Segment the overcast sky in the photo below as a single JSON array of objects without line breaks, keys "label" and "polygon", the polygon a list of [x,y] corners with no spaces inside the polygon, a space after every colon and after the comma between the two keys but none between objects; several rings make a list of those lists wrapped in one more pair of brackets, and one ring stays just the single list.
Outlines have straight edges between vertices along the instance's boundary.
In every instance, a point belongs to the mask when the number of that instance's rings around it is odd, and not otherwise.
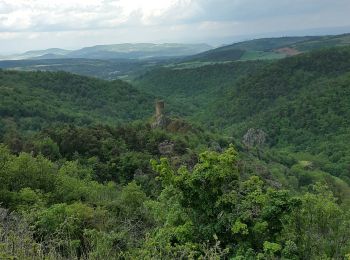
[{"label": "overcast sky", "polygon": [[106,44],[132,42],[153,42],[158,43],[173,42],[221,44],[240,39],[273,35],[331,33],[346,32],[350,27],[350,0],[0,0],[0,53],[7,53],[37,49],[56,47],[71,49],[100,44]]}]

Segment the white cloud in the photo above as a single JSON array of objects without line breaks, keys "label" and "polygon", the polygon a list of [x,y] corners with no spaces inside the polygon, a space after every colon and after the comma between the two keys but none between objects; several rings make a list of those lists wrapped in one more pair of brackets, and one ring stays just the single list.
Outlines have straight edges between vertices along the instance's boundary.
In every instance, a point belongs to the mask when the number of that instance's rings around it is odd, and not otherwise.
[{"label": "white cloud", "polygon": [[21,31],[25,30],[40,31],[67,30],[87,29],[96,28],[110,28],[130,23],[135,23],[136,20],[141,25],[153,25],[161,23],[157,19],[162,17],[169,12],[175,10],[179,19],[185,14],[187,7],[191,4],[192,0],[99,0],[57,0],[53,1],[41,0],[0,0],[0,31]]},{"label": "white cloud", "polygon": [[350,19],[348,13],[350,6],[350,0],[206,0],[0,0],[0,33],[1,45],[0,52],[11,50],[35,49],[49,47],[62,47],[77,48],[83,46],[99,44],[123,42],[166,42],[175,41],[180,42],[209,41],[215,38],[225,37],[237,35],[260,34],[267,32],[335,26],[345,26],[350,25]]}]

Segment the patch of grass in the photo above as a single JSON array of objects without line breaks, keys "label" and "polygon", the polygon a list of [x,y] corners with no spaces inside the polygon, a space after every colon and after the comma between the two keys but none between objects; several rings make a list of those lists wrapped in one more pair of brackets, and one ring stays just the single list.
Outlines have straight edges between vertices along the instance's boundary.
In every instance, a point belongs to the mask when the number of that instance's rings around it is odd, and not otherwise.
[{"label": "patch of grass", "polygon": [[286,57],[286,55],[284,54],[272,52],[256,51],[246,51],[243,55],[240,60],[246,61],[247,60],[266,60],[281,59]]}]

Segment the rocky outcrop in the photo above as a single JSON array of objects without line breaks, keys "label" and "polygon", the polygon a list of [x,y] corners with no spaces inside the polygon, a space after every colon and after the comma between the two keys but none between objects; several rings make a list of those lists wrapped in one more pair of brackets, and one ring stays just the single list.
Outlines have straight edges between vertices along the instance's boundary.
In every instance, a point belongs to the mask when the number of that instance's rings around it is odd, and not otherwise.
[{"label": "rocky outcrop", "polygon": [[258,129],[250,128],[247,132],[243,137],[242,143],[247,147],[249,148],[254,147],[263,146],[265,143],[267,136],[267,134],[262,130]]},{"label": "rocky outcrop", "polygon": [[167,140],[163,142],[158,145],[158,149],[160,154],[163,155],[170,155],[174,153],[174,143],[171,142]]},{"label": "rocky outcrop", "polygon": [[154,120],[151,125],[152,128],[164,128],[162,129],[166,128],[170,120],[163,115],[159,115],[161,116],[156,116]]}]

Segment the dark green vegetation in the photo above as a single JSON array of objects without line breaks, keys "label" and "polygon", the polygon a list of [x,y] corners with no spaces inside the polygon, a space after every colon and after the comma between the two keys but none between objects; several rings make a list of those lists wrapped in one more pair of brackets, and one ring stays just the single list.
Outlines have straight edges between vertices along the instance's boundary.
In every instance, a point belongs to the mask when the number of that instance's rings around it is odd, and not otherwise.
[{"label": "dark green vegetation", "polygon": [[16,128],[21,131],[32,130],[39,130],[43,127],[55,123],[73,123],[77,125],[84,125],[94,123],[105,123],[114,124],[140,119],[151,115],[152,105],[154,99],[152,96],[141,93],[137,90],[127,83],[118,80],[109,82],[70,74],[63,72],[54,72],[50,73],[38,72],[30,72],[0,71],[0,129]]},{"label": "dark green vegetation", "polygon": [[307,152],[318,156],[320,167],[336,176],[340,176],[350,184],[350,172],[348,167],[350,162],[349,140],[350,96],[349,88],[350,84],[350,48],[340,48],[321,51],[286,59],[267,66],[258,73],[237,83],[236,87],[229,89],[223,99],[217,101],[213,110],[215,117],[213,121],[216,126],[225,128],[236,137],[242,136],[250,127],[263,129],[268,135],[270,146],[288,150],[292,152]]},{"label": "dark green vegetation", "polygon": [[[193,258],[216,259],[233,256],[239,259],[270,259],[283,257],[291,259],[316,259],[330,257],[340,259],[349,252],[349,213],[341,202],[344,194],[334,196],[325,184],[309,185],[307,192],[295,196],[296,189],[289,191],[274,178],[264,164],[244,153],[239,155],[232,146],[220,153],[212,151],[197,154],[186,141],[186,135],[170,134],[160,130],[150,130],[147,126],[136,125],[114,129],[102,128],[74,128],[52,129],[31,140],[26,140],[27,146],[32,145],[32,153],[11,154],[5,147],[0,146],[0,191],[2,206],[9,210],[1,209],[1,257],[6,259],[15,256],[20,259],[45,257],[51,259],[61,258],[118,259],[171,259],[184,257]],[[158,161],[159,155],[156,146],[165,138],[174,142],[175,146],[172,156]],[[284,169],[285,174],[296,175],[301,171]],[[198,145],[203,139],[197,138],[193,145]]]},{"label": "dark green vegetation", "polygon": [[189,61],[223,61],[246,60],[250,60],[263,59],[261,60],[278,59],[296,55],[300,53],[324,48],[348,46],[350,45],[350,34],[342,34],[344,35],[328,36],[316,36],[294,37],[268,38],[259,39],[236,43],[234,44],[222,47],[198,54],[188,58]]},{"label": "dark green vegetation", "polygon": [[[319,168],[350,183],[350,174],[348,166],[350,162],[349,140],[350,96],[349,92],[350,78],[350,50],[347,46],[317,51],[272,62],[239,62],[216,65],[214,64],[192,69],[180,69],[168,68],[151,71],[140,77],[137,86],[144,91],[161,94],[166,101],[173,102],[181,97],[182,107],[189,107],[191,112],[186,114],[190,120],[195,120],[213,129],[220,129],[239,140],[251,128],[261,129],[267,133],[268,137],[267,144],[271,147],[287,151],[300,159],[315,161]],[[299,153],[308,153],[308,155],[299,155]]]},{"label": "dark green vegetation", "polygon": [[[350,47],[339,47],[315,51],[275,61],[224,62],[216,63],[210,59],[205,63],[169,64],[144,73],[133,82],[137,88],[121,81],[104,81],[65,73],[0,71],[0,237],[0,259],[298,259],[348,259],[350,251],[350,142],[349,120],[350,116]],[[166,100],[166,111],[173,116],[166,127],[151,128],[153,103],[157,96]],[[299,38],[274,41],[274,46],[300,44]]]},{"label": "dark green vegetation", "polygon": [[266,64],[265,63],[254,61],[251,62],[215,64],[207,65],[194,68],[162,67],[152,70],[140,76],[133,82],[141,91],[155,94],[165,99],[170,105],[170,111],[181,111],[181,115],[192,115],[201,111],[207,112],[209,104],[216,98],[222,97],[227,89],[241,78],[255,72]]}]

